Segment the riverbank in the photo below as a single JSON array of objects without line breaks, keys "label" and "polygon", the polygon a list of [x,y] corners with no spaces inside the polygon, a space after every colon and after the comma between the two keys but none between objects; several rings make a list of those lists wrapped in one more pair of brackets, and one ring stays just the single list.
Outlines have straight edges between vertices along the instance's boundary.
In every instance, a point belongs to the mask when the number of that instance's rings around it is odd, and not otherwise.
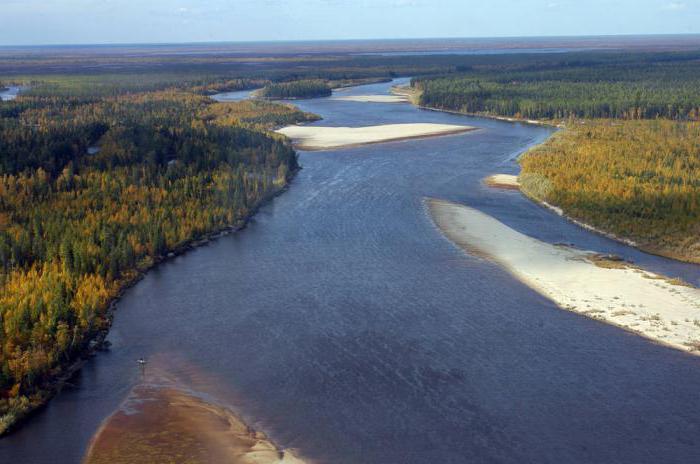
[{"label": "riverbank", "polygon": [[520,190],[520,185],[518,181],[518,177],[516,175],[500,174],[494,174],[484,179],[484,183],[490,187],[506,189],[513,190]]},{"label": "riverbank", "polygon": [[134,389],[121,407],[103,423],[89,445],[83,464],[163,464],[177,462],[197,464],[217,463],[240,464],[301,464],[305,462],[292,451],[278,448],[264,433],[253,430],[227,408],[201,398],[192,393],[173,386],[142,385]]},{"label": "riverbank", "polygon": [[154,258],[149,258],[130,271],[124,273],[123,277],[117,283],[113,294],[108,301],[103,311],[104,323],[85,342],[82,349],[70,360],[63,365],[54,368],[55,372],[50,381],[37,387],[30,400],[21,404],[12,406],[5,415],[0,416],[0,437],[11,432],[42,409],[70,380],[87,362],[99,352],[107,350],[110,344],[106,341],[118,304],[124,293],[139,282],[148,272],[164,262],[189,251],[208,244],[213,240],[244,229],[248,223],[260,208],[288,189],[291,182],[299,170],[290,173],[288,182],[250,208],[248,215],[225,227],[220,227],[179,244],[175,247]]},{"label": "riverbank", "polygon": [[633,241],[596,228],[596,227],[578,220],[565,214],[562,209],[527,194],[519,180],[518,176],[505,174],[495,174],[485,178],[484,183],[490,187],[511,190],[517,190],[524,194],[527,198],[543,207],[552,211],[556,214],[581,227],[594,233],[601,235],[629,246],[641,249],[647,252],[651,251],[645,250]]},{"label": "riverbank", "polygon": [[700,134],[700,123],[689,121],[646,121],[590,120],[581,121],[526,152],[519,158],[521,191],[534,201],[553,205],[574,222],[586,228],[640,249],[646,252],[686,262],[700,264],[700,208],[697,201],[700,189],[696,181],[700,173],[700,169],[695,161],[698,155],[696,142]]},{"label": "riverbank", "polygon": [[275,131],[290,138],[299,149],[311,151],[350,147],[378,143],[457,134],[475,130],[475,127],[440,124],[420,123],[408,123],[406,124],[390,124],[361,127],[333,127],[311,126],[289,126]]},{"label": "riverbank", "polygon": [[694,354],[700,354],[700,290],[684,283],[634,267],[622,261],[569,247],[550,245],[517,232],[493,218],[472,208],[442,200],[428,199],[426,204],[433,221],[444,235],[467,253],[488,259],[498,264],[519,280],[563,308],[625,329],[660,343]]},{"label": "riverbank", "polygon": [[397,96],[406,98],[409,102],[416,106],[419,106],[421,92],[412,88],[409,84],[404,86],[393,86],[390,90],[391,94]]},{"label": "riverbank", "polygon": [[[616,217],[604,218],[606,223],[596,224],[577,215],[569,212],[565,205],[554,204],[542,199],[542,194],[532,187],[532,182],[525,182],[519,181],[517,185],[511,180],[503,182],[495,178],[498,174],[483,180],[486,184],[496,188],[518,189],[530,200],[550,210],[585,229],[608,238],[638,249],[647,253],[689,263],[700,264],[698,242],[693,243],[694,232],[672,236],[667,236],[663,231],[668,227],[662,227],[658,230],[645,232],[636,236],[613,231]],[[575,125],[570,127],[562,122],[532,120],[517,118],[467,113],[432,107],[424,107],[414,103],[419,108],[427,110],[498,120],[513,123],[519,123],[554,127],[563,131],[557,132],[560,138],[570,132],[576,133],[579,128],[595,127],[596,120],[581,120]],[[554,137],[550,137],[542,143],[519,155],[518,160],[522,167],[523,158],[527,156],[538,156],[538,151],[544,150],[553,143]],[[644,239],[643,235],[656,236],[648,240]],[[603,204],[597,210],[603,210]],[[590,185],[585,187],[590,191]],[[582,162],[577,165],[583,166]]]}]

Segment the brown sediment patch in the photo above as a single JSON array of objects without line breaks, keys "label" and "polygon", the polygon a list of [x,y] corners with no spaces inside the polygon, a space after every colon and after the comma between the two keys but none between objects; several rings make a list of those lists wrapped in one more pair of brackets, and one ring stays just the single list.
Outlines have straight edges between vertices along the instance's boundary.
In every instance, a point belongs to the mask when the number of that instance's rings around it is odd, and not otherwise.
[{"label": "brown sediment patch", "polygon": [[128,397],[112,415],[104,421],[93,437],[82,464],[140,464],[181,463],[196,464],[203,463],[260,464],[302,464],[309,461],[300,459],[293,451],[280,448],[262,432],[253,430],[227,406],[239,402],[215,375],[204,371],[176,353],[159,353],[150,357],[143,369],[141,384],[133,388]]},{"label": "brown sediment patch", "polygon": [[304,462],[291,451],[278,449],[263,433],[254,431],[225,407],[203,399],[188,391],[169,384],[164,385],[142,385],[135,388],[125,402],[100,428],[93,438],[82,464],[157,464],[174,463],[203,464],[207,463],[236,464],[300,464]]},{"label": "brown sediment patch", "polygon": [[518,176],[505,174],[495,174],[488,177],[484,179],[484,183],[490,187],[513,190],[520,190],[520,184],[518,180]]}]

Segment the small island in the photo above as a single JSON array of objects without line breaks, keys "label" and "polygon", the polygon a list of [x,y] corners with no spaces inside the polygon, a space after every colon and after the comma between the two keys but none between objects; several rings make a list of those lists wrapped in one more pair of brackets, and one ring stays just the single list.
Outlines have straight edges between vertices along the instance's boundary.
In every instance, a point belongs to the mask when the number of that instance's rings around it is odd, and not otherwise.
[{"label": "small island", "polygon": [[279,99],[283,100],[298,99],[306,99],[332,96],[332,89],[325,80],[300,80],[290,82],[270,83],[265,86],[256,93],[257,97],[268,99]]},{"label": "small island", "polygon": [[441,136],[466,132],[475,130],[475,127],[443,124],[419,123],[408,123],[404,124],[391,124],[361,127],[333,127],[311,126],[289,126],[276,131],[292,139],[298,148],[310,151],[331,149],[377,143],[435,136]]}]

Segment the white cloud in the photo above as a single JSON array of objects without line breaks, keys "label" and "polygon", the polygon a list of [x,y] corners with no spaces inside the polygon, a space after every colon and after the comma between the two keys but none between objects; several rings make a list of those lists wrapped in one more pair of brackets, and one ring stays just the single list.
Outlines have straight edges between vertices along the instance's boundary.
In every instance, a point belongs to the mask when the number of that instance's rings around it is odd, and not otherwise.
[{"label": "white cloud", "polygon": [[667,4],[663,7],[663,9],[668,10],[672,10],[676,11],[678,10],[682,10],[686,8],[686,4],[687,3],[674,1]]}]

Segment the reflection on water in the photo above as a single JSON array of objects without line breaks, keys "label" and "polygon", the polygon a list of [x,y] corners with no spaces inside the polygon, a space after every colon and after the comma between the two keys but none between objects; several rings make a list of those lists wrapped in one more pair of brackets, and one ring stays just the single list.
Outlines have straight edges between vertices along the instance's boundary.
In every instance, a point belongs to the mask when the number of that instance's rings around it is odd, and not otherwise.
[{"label": "reflection on water", "polygon": [[[488,173],[516,173],[516,154],[547,137],[551,129],[417,110],[409,105],[317,100],[295,102],[304,110],[324,115],[323,125],[352,126],[402,122],[421,122],[474,125],[483,129],[462,135],[301,154],[303,168],[288,191],[258,213],[248,229],[176,258],[152,272],[120,300],[111,336],[112,350],[89,363],[75,383],[23,429],[0,442],[0,462],[72,463],[79,462],[99,424],[117,409],[140,379],[136,358],[169,352],[175,365],[191,364],[216,376],[217,383],[236,395],[226,401],[253,429],[265,431],[276,443],[324,463],[528,462],[547,463],[633,462],[638,463],[700,462],[700,360],[579,315],[563,311],[492,264],[461,252],[438,233],[421,205],[425,196],[470,204],[521,232],[550,243],[567,242],[581,248],[617,254],[655,271],[698,283],[700,267],[651,256],[588,232],[527,201],[516,192],[490,190],[480,182]],[[351,91],[358,95],[387,92],[390,84],[378,84]]]}]

